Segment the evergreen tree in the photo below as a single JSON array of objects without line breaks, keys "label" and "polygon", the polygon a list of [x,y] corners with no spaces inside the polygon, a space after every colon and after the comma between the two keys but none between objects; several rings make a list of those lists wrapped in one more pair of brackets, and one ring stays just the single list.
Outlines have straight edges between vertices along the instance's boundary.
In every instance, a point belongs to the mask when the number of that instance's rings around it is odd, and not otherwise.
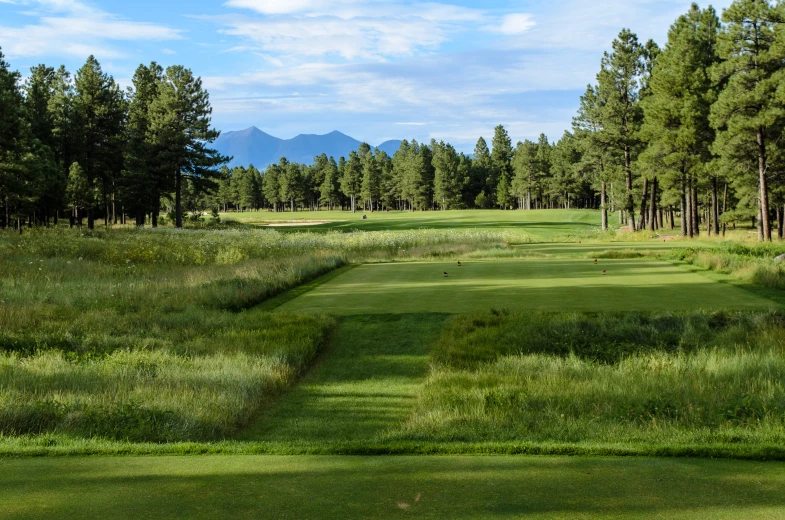
[{"label": "evergreen tree", "polygon": [[768,176],[771,143],[782,138],[785,105],[783,97],[776,94],[785,82],[785,43],[783,33],[785,18],[783,3],[773,6],[769,0],[735,0],[723,14],[724,27],[719,36],[718,51],[721,61],[714,69],[714,82],[724,82],[725,86],[711,110],[711,121],[718,134],[713,150],[727,160],[737,157],[750,156],[750,150],[754,150],[759,189],[759,206],[764,240],[771,240]]},{"label": "evergreen tree", "polygon": [[492,144],[492,148],[490,158],[490,174],[487,181],[488,186],[492,187],[495,193],[503,179],[505,186],[505,194],[502,198],[497,197],[497,203],[501,204],[500,200],[506,200],[509,196],[510,180],[512,176],[512,170],[511,163],[513,150],[511,140],[506,130],[502,125],[498,125],[495,129]]},{"label": "evergreen tree", "polygon": [[70,168],[66,190],[66,197],[73,211],[72,215],[71,222],[77,221],[81,228],[82,218],[80,213],[80,209],[86,209],[94,206],[95,189],[84,171],[78,163],[73,163]]},{"label": "evergreen tree", "polygon": [[475,145],[473,162],[472,185],[479,196],[479,191],[486,191],[486,196],[495,191],[497,185],[489,185],[488,180],[491,175],[491,156],[487,143],[483,137],[480,137]]},{"label": "evergreen tree", "polygon": [[597,77],[597,95],[603,100],[598,104],[601,139],[611,148],[616,149],[623,159],[622,166],[626,181],[626,201],[624,207],[627,212],[629,228],[634,231],[635,227],[632,166],[640,147],[639,132],[642,121],[642,112],[639,105],[640,79],[644,71],[644,49],[638,41],[637,36],[627,29],[623,29],[612,45],[612,52],[604,54],[601,63],[601,70]]},{"label": "evergreen tree", "polygon": [[20,76],[17,72],[9,70],[9,66],[0,51],[0,204],[4,207],[3,227],[10,226],[13,214],[18,215],[28,209],[33,194],[34,182],[30,175],[31,145],[31,138],[25,116],[23,95],[18,86]]},{"label": "evergreen tree", "polygon": [[456,206],[459,202],[462,188],[466,181],[461,177],[460,164],[460,159],[455,149],[452,145],[432,140],[431,144],[431,148],[433,156],[434,180],[434,198],[437,204],[441,206],[443,210]]},{"label": "evergreen tree", "polygon": [[380,194],[381,172],[369,145],[363,142],[358,149],[358,154],[360,159],[362,170],[362,177],[360,194],[369,211],[374,212],[374,202],[378,201]]},{"label": "evergreen tree", "polygon": [[511,185],[510,194],[518,199],[518,204],[519,208],[528,210],[532,209],[532,190],[536,183],[536,178],[539,172],[537,161],[537,144],[526,139],[523,143],[519,142],[514,151],[512,165],[514,176]]},{"label": "evergreen tree", "polygon": [[262,188],[265,199],[271,204],[273,211],[277,212],[279,209],[279,204],[282,202],[280,196],[280,178],[282,170],[284,170],[286,165],[285,159],[282,159],[280,165],[270,165],[266,170],[264,175]]},{"label": "evergreen tree", "polygon": [[594,182],[599,184],[601,216],[601,226],[603,231],[608,230],[608,206],[607,187],[608,183],[613,177],[612,163],[617,161],[613,161],[611,156],[612,144],[602,140],[605,136],[602,131],[602,100],[595,87],[589,85],[585,93],[580,99],[580,107],[577,115],[573,119],[573,129],[576,142],[576,146],[580,153],[581,161],[576,166],[577,170],[583,173]]},{"label": "evergreen tree", "polygon": [[[535,177],[537,181],[536,187],[538,198],[542,207],[544,203],[544,198],[543,194],[546,189],[546,185],[551,176],[552,154],[552,147],[544,133],[539,135],[537,146],[537,151],[535,164],[537,169]],[[557,189],[556,192],[561,192],[561,189]]]},{"label": "evergreen tree", "polygon": [[160,212],[160,199],[162,193],[168,191],[166,172],[159,171],[156,146],[151,137],[151,107],[154,101],[158,97],[163,78],[163,68],[154,62],[149,66],[139,65],[132,80],[133,86],[129,94],[128,121],[126,130],[125,173],[121,182],[123,204],[128,213],[134,216],[137,226],[144,226],[146,214],[152,214],[152,226],[157,228],[157,217]]},{"label": "evergreen tree", "polygon": [[320,187],[320,202],[327,205],[328,209],[332,209],[332,206],[340,203],[340,182],[338,166],[333,157],[330,157],[324,169],[324,179]]},{"label": "evergreen tree", "polygon": [[44,221],[48,222],[50,216],[54,216],[56,222],[59,211],[64,203],[63,196],[66,180],[56,162],[54,149],[55,145],[53,129],[53,117],[50,108],[54,93],[55,73],[53,68],[40,65],[32,68],[24,87],[26,116],[30,128],[32,152],[36,159],[32,165],[37,171],[33,176],[37,179],[34,191],[34,209]]},{"label": "evergreen tree", "polygon": [[[642,102],[645,118],[642,134],[649,145],[640,160],[652,173],[652,181],[673,192],[678,199],[682,218],[682,234],[691,236],[698,231],[691,224],[697,220],[697,209],[694,204],[687,204],[687,195],[697,189],[698,175],[712,159],[710,146],[716,136],[709,123],[709,115],[712,103],[716,100],[716,89],[710,71],[719,61],[716,50],[719,21],[712,7],[703,11],[694,3],[689,12],[678,19],[671,27],[667,44],[658,59],[650,80],[650,94]],[[714,210],[718,209],[716,177],[713,182]],[[654,219],[650,218],[649,227],[653,229]],[[719,214],[715,212],[714,223],[717,224]]]},{"label": "evergreen tree", "polygon": [[105,222],[108,223],[110,202],[115,190],[115,183],[123,167],[123,154],[125,111],[125,99],[119,87],[111,76],[105,74],[94,56],[90,56],[84,66],[77,72],[74,84],[75,92],[73,106],[74,117],[72,120],[77,132],[76,160],[83,169],[91,185],[100,187],[101,197],[94,199],[95,206],[87,208],[88,228],[93,229],[95,213],[100,203],[104,211]]},{"label": "evergreen tree", "polygon": [[362,162],[357,152],[353,151],[349,155],[349,159],[345,162],[341,179],[341,191],[350,199],[351,211],[356,213],[357,199],[361,192],[363,172],[362,169]]},{"label": "evergreen tree", "polygon": [[181,66],[173,66],[167,68],[157,96],[150,107],[151,121],[151,133],[157,152],[156,160],[171,182],[174,188],[176,227],[183,227],[182,206],[182,198],[183,179],[189,179],[198,192],[215,189],[217,185],[215,181],[221,171],[217,167],[230,160],[207,146],[220,136],[220,132],[210,127],[212,110],[208,92],[203,89],[201,78],[194,77],[191,71]]},{"label": "evergreen tree", "polygon": [[501,209],[507,210],[513,199],[510,190],[510,186],[508,181],[508,177],[504,172],[501,176],[497,189],[497,203]]}]

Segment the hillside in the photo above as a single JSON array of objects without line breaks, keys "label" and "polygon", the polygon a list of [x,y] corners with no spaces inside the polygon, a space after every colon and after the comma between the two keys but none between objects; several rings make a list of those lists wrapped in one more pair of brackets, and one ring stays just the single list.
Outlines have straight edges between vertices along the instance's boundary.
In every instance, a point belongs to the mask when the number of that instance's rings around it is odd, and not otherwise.
[{"label": "hillside", "polygon": [[[286,157],[289,161],[309,164],[313,162],[314,157],[323,153],[336,159],[342,156],[346,156],[360,146],[361,142],[336,130],[326,135],[302,134],[290,139],[281,139],[270,135],[253,126],[244,130],[224,133],[214,143],[215,148],[221,153],[232,157],[230,167],[242,165],[246,166],[252,164],[258,168],[262,168],[279,161],[281,157]],[[378,148],[390,155],[394,154],[402,141],[392,140],[381,144]]]}]

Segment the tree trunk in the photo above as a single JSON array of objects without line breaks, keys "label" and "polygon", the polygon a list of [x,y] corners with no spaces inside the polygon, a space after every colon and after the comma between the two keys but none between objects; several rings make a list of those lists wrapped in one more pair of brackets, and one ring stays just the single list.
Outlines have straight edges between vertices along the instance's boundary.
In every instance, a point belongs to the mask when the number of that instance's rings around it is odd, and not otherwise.
[{"label": "tree trunk", "polygon": [[176,174],[175,197],[176,199],[175,203],[176,221],[176,228],[183,228],[183,221],[181,200],[182,176],[179,170]]},{"label": "tree trunk", "polygon": [[626,185],[627,193],[626,210],[628,214],[629,222],[629,230],[633,232],[636,230],[635,224],[634,205],[631,164],[631,155],[629,147],[625,147],[624,153],[625,161]]},{"label": "tree trunk", "polygon": [[689,208],[687,203],[686,190],[686,176],[683,169],[682,171],[681,191],[680,198],[680,210],[681,214],[680,223],[682,237],[692,236],[689,232]]},{"label": "tree trunk", "polygon": [[638,226],[640,230],[645,230],[647,226],[647,204],[649,193],[648,183],[648,179],[644,177],[643,181],[642,200],[641,200],[639,221]]},{"label": "tree trunk", "polygon": [[[727,200],[728,188],[728,184],[726,181],[724,189],[723,201],[722,214],[725,214],[727,210]],[[722,236],[724,237],[726,233],[727,224],[723,222],[722,227]]]},{"label": "tree trunk", "polygon": [[602,226],[602,230],[604,231],[608,230],[608,211],[606,207],[606,185],[605,181],[601,181],[601,204]]},{"label": "tree trunk", "polygon": [[765,235],[763,226],[762,209],[762,205],[760,200],[759,203],[759,209],[757,223],[758,238],[761,242],[765,239]]},{"label": "tree trunk", "polygon": [[649,207],[649,216],[648,229],[651,231],[655,231],[656,227],[656,201],[657,181],[656,176],[652,181],[650,196]]},{"label": "tree trunk", "polygon": [[697,179],[693,179],[691,186],[691,223],[694,236],[700,236],[700,221],[698,209],[697,184]]},{"label": "tree trunk", "polygon": [[766,147],[765,138],[763,132],[763,128],[758,128],[757,137],[759,152],[759,172],[760,194],[760,206],[761,224],[763,228],[763,240],[771,241],[771,229],[769,221],[769,212],[768,193],[766,172],[767,166]]},{"label": "tree trunk", "polygon": [[716,177],[712,177],[712,206],[713,226],[713,230],[715,235],[719,235],[720,231],[719,220],[720,213],[719,208],[718,179]]}]

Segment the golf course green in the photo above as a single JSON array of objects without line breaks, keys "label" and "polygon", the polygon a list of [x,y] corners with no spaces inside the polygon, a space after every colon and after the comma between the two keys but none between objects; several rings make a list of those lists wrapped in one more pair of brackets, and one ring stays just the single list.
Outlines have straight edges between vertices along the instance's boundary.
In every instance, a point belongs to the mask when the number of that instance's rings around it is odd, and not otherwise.
[{"label": "golf course green", "polygon": [[663,261],[638,259],[599,261],[555,258],[551,259],[482,261],[443,262],[368,264],[351,269],[281,306],[278,310],[282,312],[307,312],[343,315],[401,313],[459,313],[491,309],[565,311],[691,310],[696,309],[765,309],[775,306],[773,302],[728,284],[724,284]]}]

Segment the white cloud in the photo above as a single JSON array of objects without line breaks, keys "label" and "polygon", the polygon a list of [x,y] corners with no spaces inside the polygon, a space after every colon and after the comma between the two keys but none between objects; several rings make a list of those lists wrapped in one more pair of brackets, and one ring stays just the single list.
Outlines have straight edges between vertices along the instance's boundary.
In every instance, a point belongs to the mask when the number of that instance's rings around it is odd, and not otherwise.
[{"label": "white cloud", "polygon": [[157,24],[125,20],[104,11],[96,9],[76,0],[19,0],[3,2],[33,8],[23,14],[36,18],[36,22],[20,27],[12,27],[0,25],[0,41],[4,42],[4,50],[11,58],[37,56],[49,54],[84,57],[90,54],[99,54],[104,58],[120,57],[124,54],[109,43],[115,41],[161,41],[181,39],[181,31]]},{"label": "white cloud", "polygon": [[253,10],[265,16],[238,14],[207,18],[220,24],[222,33],[240,38],[260,52],[287,62],[296,62],[315,57],[333,56],[348,60],[362,59],[380,61],[393,57],[410,56],[423,52],[432,52],[451,39],[454,34],[475,27],[487,17],[483,10],[432,2],[405,4],[395,0],[340,0],[336,1],[306,0],[279,1],[257,0],[231,0],[224,5]]},{"label": "white cloud", "polygon": [[319,0],[230,0],[224,4],[229,7],[242,8],[249,9],[265,15],[288,14],[304,12],[315,12],[313,11],[326,12],[331,8],[335,8],[337,4],[345,4],[360,3],[356,0],[331,1]]},{"label": "white cloud", "polygon": [[518,13],[506,15],[502,18],[501,23],[498,27],[488,27],[489,30],[506,35],[518,35],[526,33],[536,25],[533,18],[530,14]]}]

